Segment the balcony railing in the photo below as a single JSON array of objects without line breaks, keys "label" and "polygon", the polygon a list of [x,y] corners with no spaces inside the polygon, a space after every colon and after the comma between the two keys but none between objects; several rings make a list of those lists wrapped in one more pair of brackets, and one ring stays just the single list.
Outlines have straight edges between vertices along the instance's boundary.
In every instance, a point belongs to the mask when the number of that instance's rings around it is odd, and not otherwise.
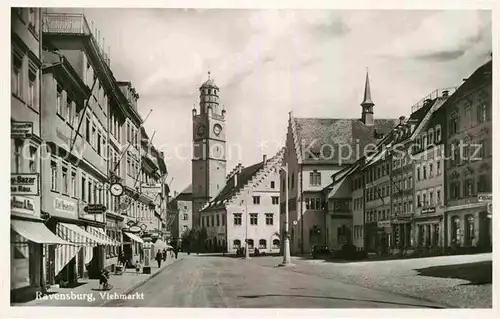
[{"label": "balcony railing", "polygon": [[44,13],[43,16],[42,31],[47,34],[56,34],[79,35],[90,35],[93,42],[98,50],[99,54],[108,66],[110,65],[109,48],[107,53],[103,48],[104,44],[104,40],[99,37],[99,31],[91,26],[83,14],[67,13]]},{"label": "balcony railing", "polygon": [[443,97],[450,96],[456,91],[457,87],[448,87],[450,88],[445,88],[437,89],[432,92],[423,98],[418,102],[414,104],[411,108],[411,113],[415,112],[424,106],[427,100],[432,100],[438,97]]}]

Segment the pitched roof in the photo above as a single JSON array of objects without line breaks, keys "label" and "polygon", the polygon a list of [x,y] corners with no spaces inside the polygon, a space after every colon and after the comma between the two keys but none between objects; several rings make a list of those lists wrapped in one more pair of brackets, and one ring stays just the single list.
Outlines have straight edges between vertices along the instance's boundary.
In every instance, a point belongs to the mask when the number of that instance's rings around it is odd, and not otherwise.
[{"label": "pitched roof", "polygon": [[224,201],[231,198],[241,190],[257,173],[260,170],[264,167],[264,162],[260,162],[252,165],[248,167],[242,168],[241,173],[237,173],[237,186],[234,182],[234,179],[230,179],[216,197],[210,201],[210,205],[207,209],[216,209],[224,207]]},{"label": "pitched roof", "polygon": [[484,64],[474,71],[472,75],[468,78],[465,81],[451,96],[447,101],[447,105],[454,102],[483,84],[491,83],[492,75],[492,62],[491,60]]},{"label": "pitched roof", "polygon": [[[376,119],[373,125],[366,125],[359,119],[333,119],[311,118],[292,118],[295,129],[295,137],[298,142],[299,155],[304,163],[350,164],[356,162],[356,160],[363,156],[362,152],[366,145],[377,142],[384,135],[390,132],[399,120],[395,119]],[[361,154],[356,154],[359,148]],[[302,158],[303,154],[306,158]]]},{"label": "pitched roof", "polygon": [[192,194],[192,184],[190,184],[179,194]]}]

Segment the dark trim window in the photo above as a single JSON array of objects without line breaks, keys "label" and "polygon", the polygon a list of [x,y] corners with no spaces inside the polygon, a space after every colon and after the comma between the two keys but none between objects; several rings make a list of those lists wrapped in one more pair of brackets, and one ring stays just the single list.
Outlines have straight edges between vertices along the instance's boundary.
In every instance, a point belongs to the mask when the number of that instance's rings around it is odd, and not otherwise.
[{"label": "dark trim window", "polygon": [[254,213],[251,213],[250,216],[250,225],[258,225],[258,214]]},{"label": "dark trim window", "polygon": [[267,241],[264,239],[260,239],[259,242],[259,249],[266,249],[267,247]]},{"label": "dark trim window", "polygon": [[260,196],[253,196],[253,204],[256,205],[260,205]]},{"label": "dark trim window", "polygon": [[274,214],[270,213],[266,213],[265,216],[266,214],[266,225],[273,225],[273,223],[274,217],[273,219]]},{"label": "dark trim window", "polygon": [[272,204],[274,205],[278,205],[279,203],[279,197],[277,196],[272,196]]},{"label": "dark trim window", "polygon": [[235,213],[234,216],[234,225],[240,226],[241,224],[242,226],[242,214],[240,213]]},{"label": "dark trim window", "polygon": [[54,191],[58,191],[58,168],[57,161],[55,160],[51,160],[51,190]]},{"label": "dark trim window", "polygon": [[276,182],[272,181],[270,183],[270,188],[273,189],[275,188],[275,183]]}]

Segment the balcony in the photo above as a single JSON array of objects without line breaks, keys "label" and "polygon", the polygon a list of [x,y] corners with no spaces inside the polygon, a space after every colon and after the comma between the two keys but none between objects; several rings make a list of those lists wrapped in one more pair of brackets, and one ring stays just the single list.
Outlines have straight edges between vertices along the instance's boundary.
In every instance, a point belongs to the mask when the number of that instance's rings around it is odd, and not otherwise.
[{"label": "balcony", "polygon": [[105,63],[110,67],[110,62],[109,53],[105,52],[104,48],[104,41],[99,36],[99,31],[89,24],[87,20],[83,14],[73,13],[44,13],[43,16],[42,30],[44,34],[51,35],[60,35],[83,36],[89,36],[97,49],[99,54]]},{"label": "balcony", "polygon": [[433,100],[439,97],[445,97],[450,96],[456,91],[457,87],[448,87],[450,88],[445,88],[437,89],[432,92],[413,105],[412,105],[411,109],[411,113],[414,113],[425,105],[427,100]]}]

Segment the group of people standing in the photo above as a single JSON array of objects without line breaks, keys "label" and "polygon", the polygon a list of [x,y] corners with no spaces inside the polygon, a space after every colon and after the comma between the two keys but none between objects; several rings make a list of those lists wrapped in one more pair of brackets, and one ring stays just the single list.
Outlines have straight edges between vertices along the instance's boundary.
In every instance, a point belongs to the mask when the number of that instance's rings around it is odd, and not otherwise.
[{"label": "group of people standing", "polygon": [[[165,261],[166,261],[167,255],[167,250],[165,249],[161,250],[158,250],[155,259],[158,264],[158,269],[159,267],[160,269],[162,260]],[[170,249],[170,253],[173,255],[172,257],[176,256],[175,257],[176,260],[178,257],[178,249],[177,247],[173,247],[171,251]]]}]

